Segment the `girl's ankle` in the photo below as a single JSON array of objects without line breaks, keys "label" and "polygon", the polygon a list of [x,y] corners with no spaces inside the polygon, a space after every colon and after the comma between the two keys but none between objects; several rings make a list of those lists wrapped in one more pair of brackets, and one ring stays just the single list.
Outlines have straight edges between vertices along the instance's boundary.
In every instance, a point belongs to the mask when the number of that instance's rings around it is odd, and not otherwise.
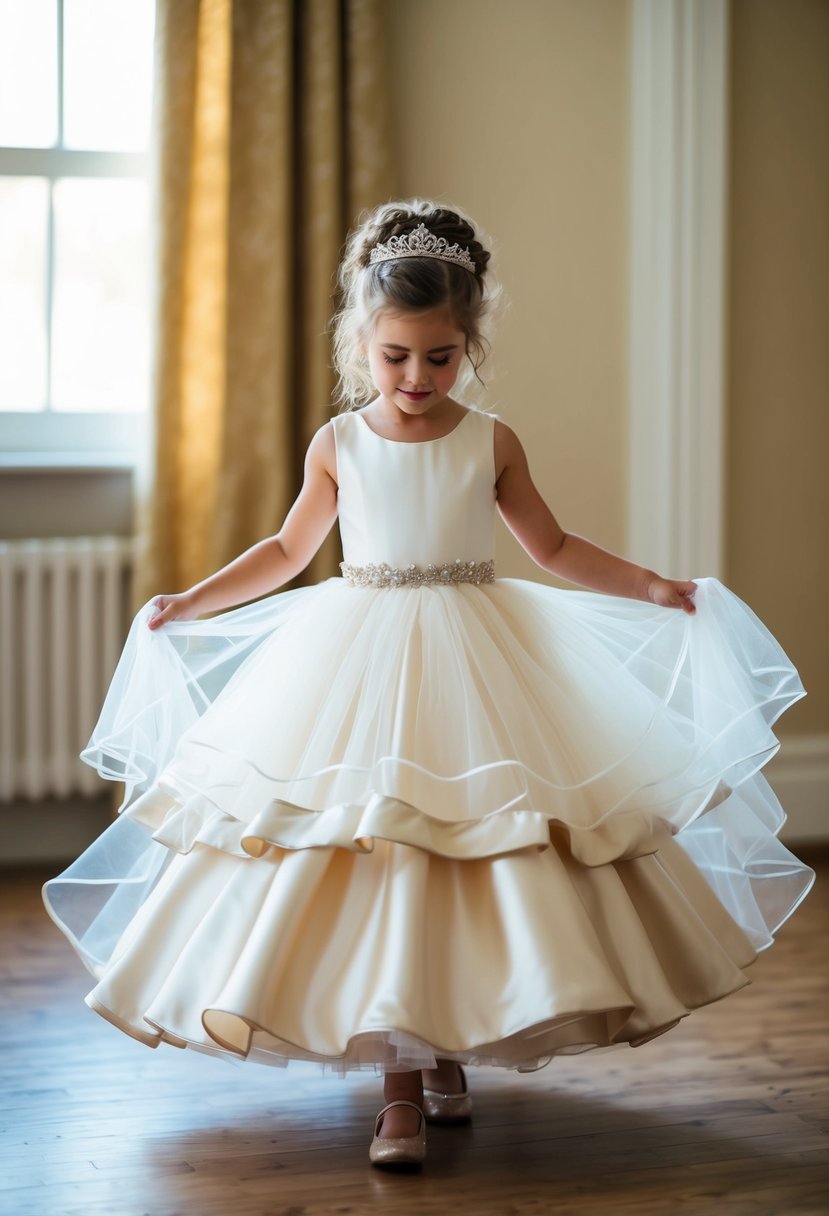
[{"label": "girl's ankle", "polygon": [[459,1092],[463,1087],[460,1065],[454,1061],[438,1058],[436,1069],[424,1069],[421,1074],[424,1087],[433,1090],[449,1093]]},{"label": "girl's ankle", "polygon": [[423,1085],[420,1071],[402,1073],[387,1073],[384,1082],[384,1097],[386,1103],[400,1100],[412,1102],[418,1105],[422,1105],[423,1097]]}]

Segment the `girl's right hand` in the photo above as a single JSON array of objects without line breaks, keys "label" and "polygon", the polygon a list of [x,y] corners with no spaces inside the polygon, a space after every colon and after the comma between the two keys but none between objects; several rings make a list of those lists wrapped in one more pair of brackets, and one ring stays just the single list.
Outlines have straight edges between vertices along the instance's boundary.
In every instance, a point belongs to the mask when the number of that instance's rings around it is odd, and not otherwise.
[{"label": "girl's right hand", "polygon": [[155,613],[148,619],[148,627],[153,631],[168,622],[179,619],[188,620],[194,619],[199,616],[194,596],[189,592],[170,595],[160,595],[153,598],[152,602],[156,609]]}]

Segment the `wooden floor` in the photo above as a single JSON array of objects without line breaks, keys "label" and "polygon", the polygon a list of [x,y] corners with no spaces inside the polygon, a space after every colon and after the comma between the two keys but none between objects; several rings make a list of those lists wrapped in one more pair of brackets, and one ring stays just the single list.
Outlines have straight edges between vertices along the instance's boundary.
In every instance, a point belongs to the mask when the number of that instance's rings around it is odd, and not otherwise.
[{"label": "wooden floor", "polygon": [[381,1104],[381,1080],[365,1073],[340,1080],[303,1065],[279,1069],[226,1062],[166,1047],[152,1051],[121,1034],[86,1008],[81,998],[93,984],[41,906],[39,873],[3,874],[0,896],[0,1017],[2,1025],[0,1207],[3,1216],[282,1216],[365,1213],[595,1216],[692,1216],[725,1213],[749,1216],[815,1216],[829,1212],[827,1076],[827,1013],[829,998],[825,949],[829,861],[800,851],[818,870],[818,881],[802,906],[751,970],[752,985],[691,1017],[650,1045],[559,1058],[544,1070],[524,1077],[492,1069],[470,1073],[477,1113],[472,1127],[430,1128],[427,1165],[421,1175],[384,1174],[367,1163],[373,1115]]}]

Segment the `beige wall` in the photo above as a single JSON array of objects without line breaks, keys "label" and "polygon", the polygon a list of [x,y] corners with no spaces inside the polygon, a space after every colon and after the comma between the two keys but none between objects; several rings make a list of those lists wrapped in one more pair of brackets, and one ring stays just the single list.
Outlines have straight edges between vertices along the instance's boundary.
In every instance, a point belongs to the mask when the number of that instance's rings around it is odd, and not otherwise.
[{"label": "beige wall", "polygon": [[809,695],[785,716],[787,733],[829,732],[829,321],[829,4],[821,0],[737,0],[732,5],[732,100],[728,413],[727,582],[767,622],[799,669]]},{"label": "beige wall", "polygon": [[[500,325],[486,403],[502,413],[524,440],[537,484],[564,527],[637,561],[643,558],[626,550],[627,482],[628,207],[630,6],[621,0],[387,0],[392,59],[393,114],[400,194],[438,198],[465,207],[494,238],[498,269],[511,304]],[[823,0],[735,0],[732,6],[731,121],[726,386],[726,507],[724,580],[767,622],[800,670],[810,695],[785,716],[787,734],[829,731],[829,587],[829,158],[829,5]],[[500,572],[550,581],[504,532],[498,552]]]},{"label": "beige wall", "polygon": [[[511,305],[500,323],[489,380],[487,403],[513,425],[527,448],[536,482],[562,526],[619,553],[625,549],[628,167],[628,4],[620,0],[389,0],[394,126],[400,194],[438,198],[462,206],[493,236],[498,271]],[[498,551],[499,573],[550,581],[503,529]]]}]

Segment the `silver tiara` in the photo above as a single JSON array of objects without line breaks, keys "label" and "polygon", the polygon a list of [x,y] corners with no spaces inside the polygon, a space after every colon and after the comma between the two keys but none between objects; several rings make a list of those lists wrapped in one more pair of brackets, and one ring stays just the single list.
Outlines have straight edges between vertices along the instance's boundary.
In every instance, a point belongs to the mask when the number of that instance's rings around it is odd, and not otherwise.
[{"label": "silver tiara", "polygon": [[458,244],[449,245],[445,237],[437,237],[422,224],[407,234],[390,237],[388,241],[377,245],[371,250],[369,263],[374,264],[402,258],[417,257],[426,257],[456,263],[475,275],[476,268],[468,250]]}]

